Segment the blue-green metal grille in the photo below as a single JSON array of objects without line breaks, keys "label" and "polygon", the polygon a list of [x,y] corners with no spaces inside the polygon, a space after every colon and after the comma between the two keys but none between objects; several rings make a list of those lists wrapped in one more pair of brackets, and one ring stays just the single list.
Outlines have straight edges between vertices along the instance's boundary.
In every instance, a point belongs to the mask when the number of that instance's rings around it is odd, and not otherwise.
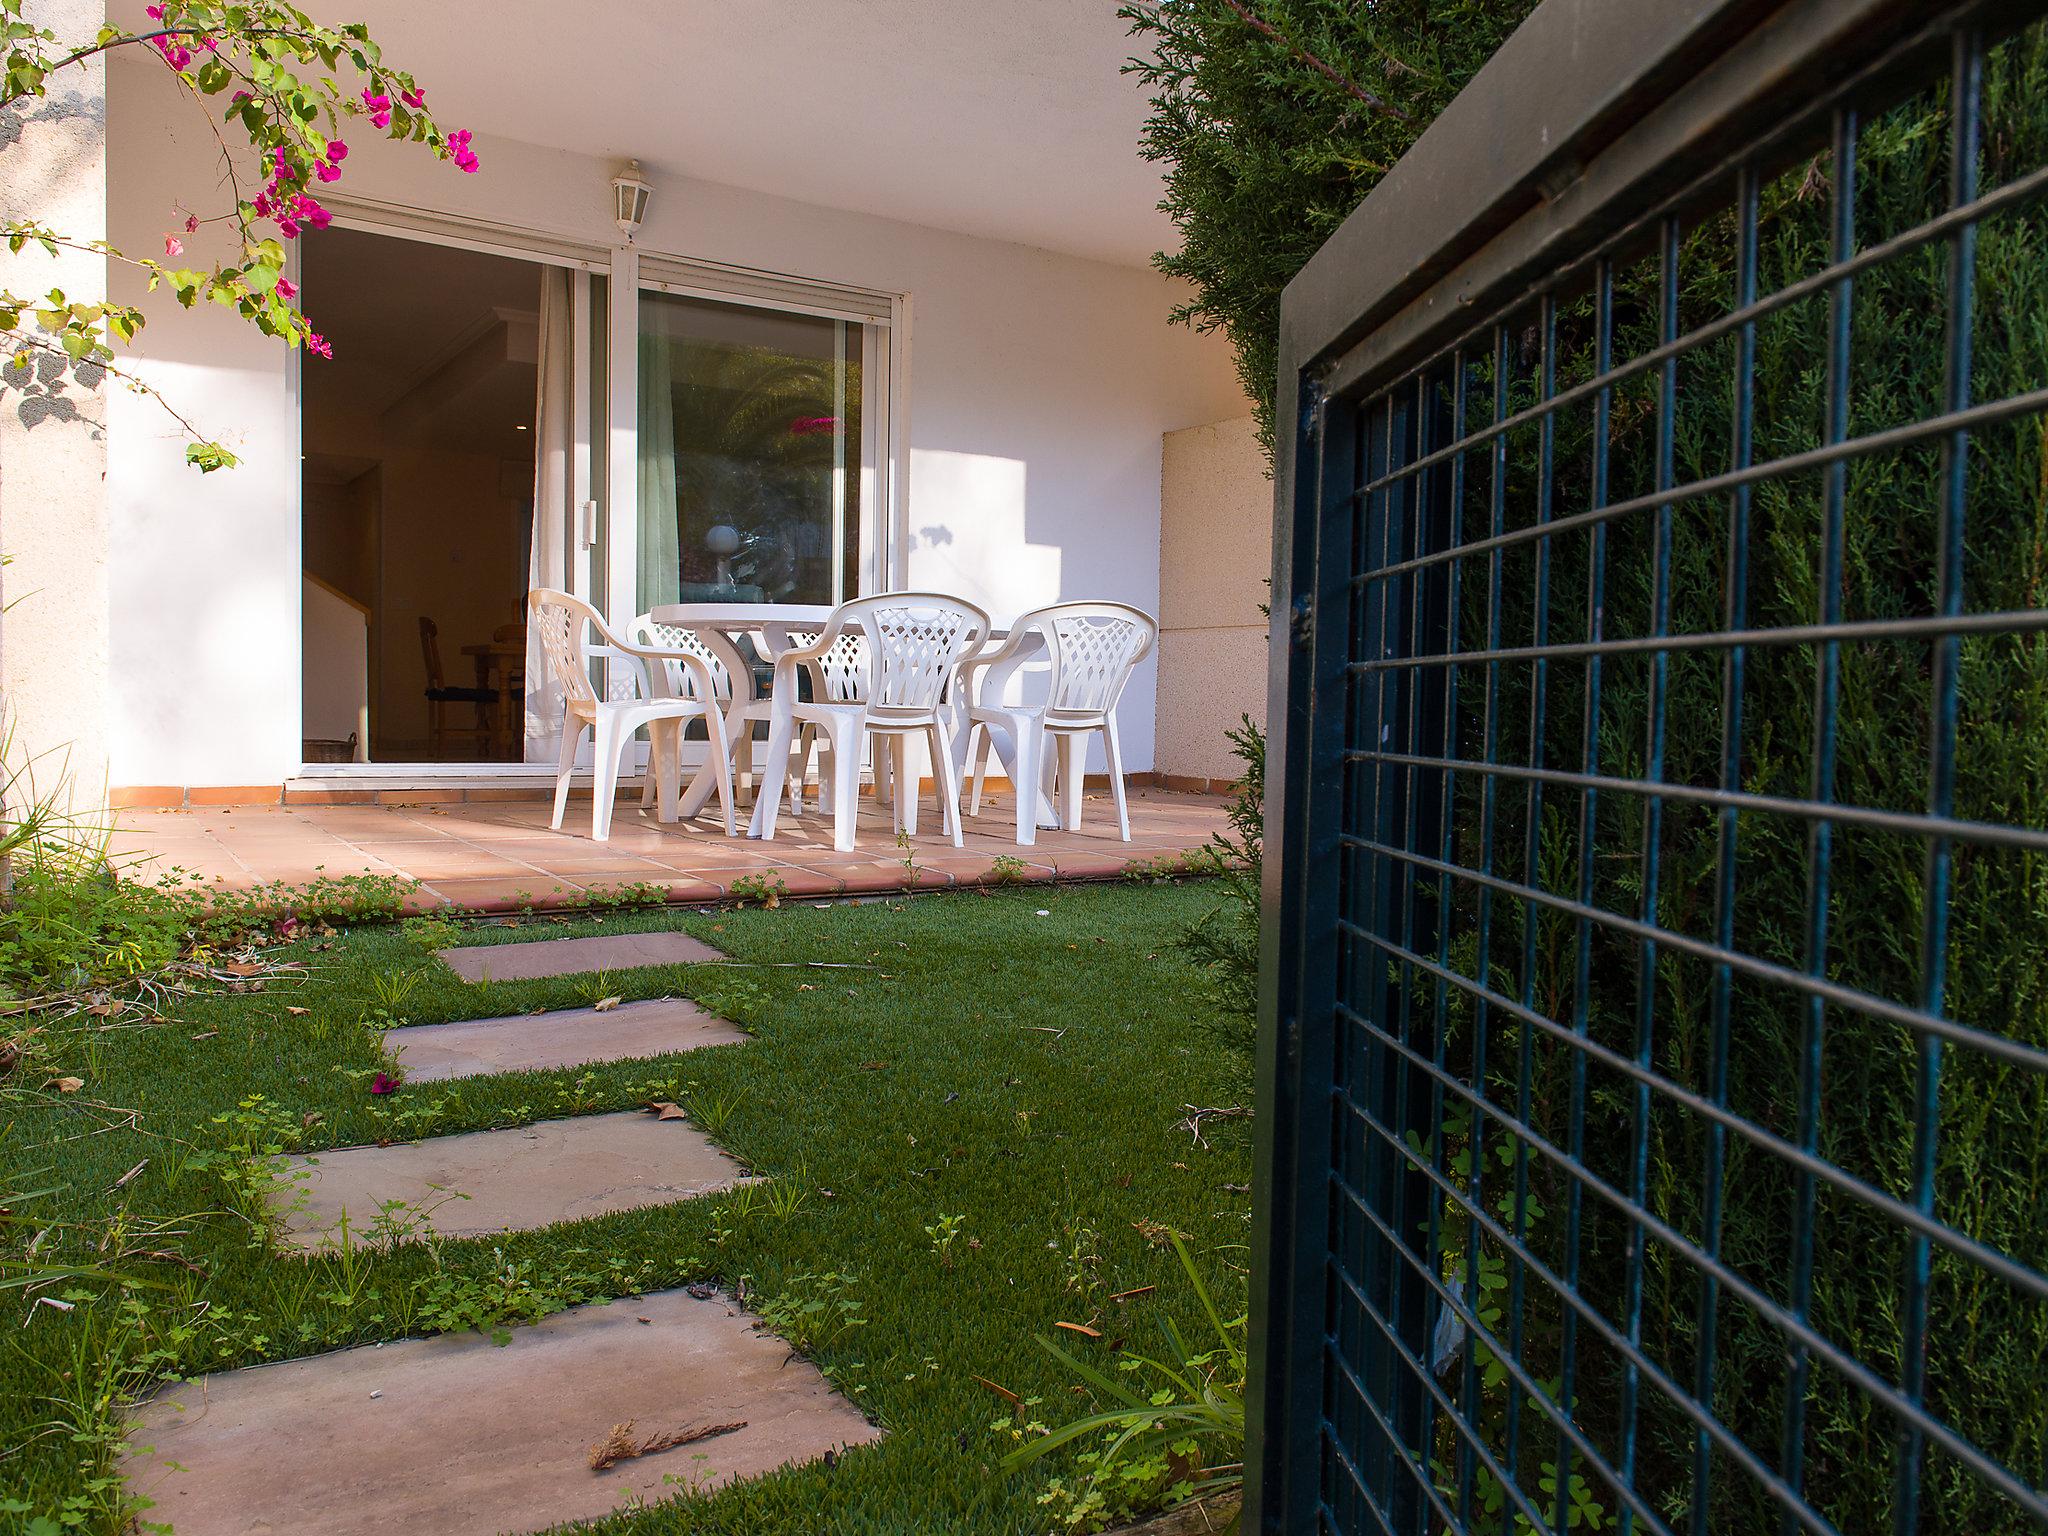
[{"label": "blue-green metal grille", "polygon": [[1943,26],[1945,77],[1854,81],[1540,282],[1422,367],[1348,395],[1305,398],[1300,443],[1350,562],[1344,611],[1313,614],[1344,633],[1341,681],[1291,748],[1341,776],[1332,887],[1334,952],[1325,1090],[1300,1153],[1329,1206],[1325,1262],[1295,1285],[1321,1315],[1314,1528],[1334,1532],[2030,1531],[2048,1525],[2048,1117],[2029,1143],[2010,1131],[2048,1101],[2048,975],[2023,958],[2048,932],[2048,832],[2027,782],[2048,771],[2048,611],[2024,566],[2048,535],[2048,353],[2013,316],[2048,315],[2044,142],[2013,126],[2048,119],[2038,33],[1986,32],[1963,7]]}]

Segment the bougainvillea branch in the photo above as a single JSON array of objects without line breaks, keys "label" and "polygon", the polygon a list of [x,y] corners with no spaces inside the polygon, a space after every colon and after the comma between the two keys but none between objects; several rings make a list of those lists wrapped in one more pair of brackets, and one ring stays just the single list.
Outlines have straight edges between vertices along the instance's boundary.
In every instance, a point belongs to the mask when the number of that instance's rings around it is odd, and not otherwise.
[{"label": "bougainvillea branch", "polygon": [[[26,219],[0,224],[9,249],[88,250],[142,269],[149,292],[165,288],[187,309],[205,302],[231,309],[265,333],[324,357],[332,348],[296,303],[297,289],[284,275],[289,243],[331,222],[319,190],[341,179],[350,150],[342,132],[356,122],[389,139],[417,143],[467,174],[480,168],[468,130],[443,131],[428,110],[424,91],[409,72],[389,66],[364,26],[326,27],[283,0],[166,0],[147,6],[150,30],[102,29],[91,41],[65,40],[25,19],[25,0],[0,0],[0,45],[6,51],[0,110],[12,111],[45,94],[65,70],[125,46],[153,52],[195,103],[226,98],[214,127],[226,165],[232,208],[204,219],[189,213],[181,229],[165,233],[163,260],[124,254],[102,241],[76,241]],[[27,374],[36,356],[60,355],[72,364],[93,366],[163,401],[134,375],[109,368],[115,345],[131,343],[145,322],[138,306],[74,301],[59,288],[35,297],[0,290],[0,336],[8,354],[0,380]],[[232,221],[239,237],[235,253],[206,267],[176,265],[188,236],[207,223]],[[186,459],[204,471],[235,463],[226,448],[193,432]]]}]

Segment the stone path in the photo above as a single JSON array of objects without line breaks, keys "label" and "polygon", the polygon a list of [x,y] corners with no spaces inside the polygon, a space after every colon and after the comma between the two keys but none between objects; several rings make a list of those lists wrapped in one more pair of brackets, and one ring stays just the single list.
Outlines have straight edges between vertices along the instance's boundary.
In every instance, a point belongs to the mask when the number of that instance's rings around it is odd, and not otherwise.
[{"label": "stone path", "polygon": [[580,1009],[392,1029],[385,1035],[385,1046],[399,1058],[408,1084],[523,1070],[549,1070],[665,1054],[744,1041],[750,1037],[740,1028],[681,998],[627,1002],[606,1010]]},{"label": "stone path", "polygon": [[347,1148],[289,1159],[284,1241],[300,1251],[328,1246],[345,1210],[357,1235],[375,1221],[384,1202],[400,1200],[415,1208],[425,1226],[445,1237],[471,1237],[544,1226],[724,1191],[746,1180],[740,1165],[689,1124],[636,1111],[538,1122],[526,1126],[435,1138],[416,1143]]},{"label": "stone path", "polygon": [[[123,1472],[182,1536],[493,1536],[604,1516],[632,1497],[655,1503],[684,1485],[712,1486],[878,1439],[881,1434],[813,1368],[707,1286],[569,1310],[515,1331],[504,1348],[477,1333],[408,1340],[206,1377],[139,1404]],[[306,1252],[328,1246],[344,1213],[357,1234],[373,1226],[385,1202],[405,1201],[424,1228],[452,1239],[534,1228],[724,1191],[747,1179],[741,1166],[687,1121],[631,1112],[569,1118],[403,1144],[343,1148],[292,1159],[281,1195],[280,1247]],[[413,1082],[629,1059],[746,1040],[745,1032],[686,1001],[670,999],[397,1029],[386,1036]],[[685,933],[644,933],[457,948],[439,953],[465,979],[513,980],[722,959],[720,952]],[[634,1441],[719,1426],[739,1426],[593,1471],[590,1452],[630,1419]]]},{"label": "stone path", "polygon": [[[504,1348],[475,1333],[413,1340],[217,1375],[163,1392],[142,1407],[130,1443],[153,1448],[125,1468],[134,1488],[158,1502],[146,1518],[172,1522],[178,1536],[272,1536],[489,1536],[607,1515],[632,1491],[653,1503],[674,1493],[663,1474],[712,1486],[876,1440],[881,1433],[777,1338],[756,1331],[722,1296],[673,1291],[563,1312],[515,1333]],[[744,1421],[746,1428],[593,1472],[588,1450],[628,1418],[639,1436]]]},{"label": "stone path", "polygon": [[566,975],[723,960],[724,954],[689,934],[671,931],[601,935],[582,938],[454,947],[436,952],[464,981],[541,979]]}]

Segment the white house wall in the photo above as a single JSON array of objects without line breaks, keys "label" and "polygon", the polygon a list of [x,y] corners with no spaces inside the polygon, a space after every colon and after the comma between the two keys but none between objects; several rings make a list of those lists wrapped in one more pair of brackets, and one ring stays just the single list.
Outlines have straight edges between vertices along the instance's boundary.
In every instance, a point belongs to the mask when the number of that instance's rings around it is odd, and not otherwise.
[{"label": "white house wall", "polygon": [[[1224,343],[1165,323],[1179,290],[1154,273],[815,206],[659,173],[639,248],[910,295],[913,319],[908,350],[907,583],[961,592],[1003,618],[1056,599],[1104,596],[1158,610],[1161,433],[1238,414],[1244,407]],[[300,766],[298,426],[284,350],[226,314],[182,311],[158,296],[140,352],[139,371],[244,459],[240,469],[202,477],[182,464],[183,433],[147,400],[123,394],[112,403],[109,483],[113,546],[111,781],[117,785],[275,785]],[[606,245],[618,238],[609,218],[611,162],[500,139],[477,140],[485,170],[476,177],[375,140],[355,141],[341,192]],[[116,64],[110,96],[110,226],[116,244],[155,252],[186,215],[218,212],[219,152],[205,109],[170,96],[157,69]],[[1148,665],[1124,709],[1127,767],[1151,767],[1154,682]],[[205,236],[188,240],[188,256],[204,254]],[[661,145],[632,146],[654,164]]]}]

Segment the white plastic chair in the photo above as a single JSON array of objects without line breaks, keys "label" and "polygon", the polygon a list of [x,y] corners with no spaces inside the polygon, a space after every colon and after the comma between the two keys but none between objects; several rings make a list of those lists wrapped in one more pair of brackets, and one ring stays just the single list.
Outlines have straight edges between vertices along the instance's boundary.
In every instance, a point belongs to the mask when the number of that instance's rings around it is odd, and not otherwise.
[{"label": "white plastic chair", "polygon": [[[1102,733],[1122,841],[1131,840],[1115,709],[1133,671],[1156,644],[1157,622],[1140,608],[1116,602],[1074,602],[1054,605],[1021,615],[1003,645],[960,665],[961,689],[969,700],[966,760],[974,775],[969,814],[979,814],[989,755],[996,749],[992,729],[1001,729],[1014,744],[1013,785],[1017,794],[1017,842],[1028,845],[1036,841],[1038,788],[1045,768],[1048,739],[1055,750],[1056,803],[1059,822],[1067,831],[1079,829],[1088,734]],[[1051,667],[1043,704],[1007,704],[998,699],[974,700],[971,688],[977,673],[1015,663],[1035,636],[1042,639]]]},{"label": "white plastic chair", "polygon": [[[689,683],[681,696],[665,696],[653,685],[646,653],[617,639],[594,608],[568,593],[539,588],[529,595],[529,606],[548,668],[566,701],[552,827],[561,829],[577,750],[586,731],[594,731],[593,840],[608,840],[621,759],[628,743],[643,726],[648,729],[652,746],[649,771],[658,781],[661,818],[674,820],[682,729],[686,720],[703,718],[709,734],[726,834],[735,835],[730,758],[713,676],[702,657],[680,653],[653,659],[678,664]],[[606,696],[600,698],[590,676],[592,659],[605,661]]]},{"label": "white plastic chair", "polygon": [[[755,812],[760,837],[773,838],[790,748],[800,725],[814,728],[829,757],[835,850],[853,849],[859,797],[859,773],[865,737],[881,737],[893,751],[896,820],[901,831],[915,832],[918,796],[907,772],[907,743],[915,735],[929,740],[944,825],[956,847],[962,846],[958,781],[946,700],[958,663],[990,633],[989,615],[974,605],[938,593],[889,593],[847,602],[835,609],[812,645],[784,652],[776,659],[767,765]],[[831,672],[809,701],[798,699],[798,670],[816,664],[822,669],[828,659],[846,671],[835,684]],[[850,630],[860,632],[865,646],[841,648]],[[851,696],[842,700],[826,696],[842,688]]]}]

